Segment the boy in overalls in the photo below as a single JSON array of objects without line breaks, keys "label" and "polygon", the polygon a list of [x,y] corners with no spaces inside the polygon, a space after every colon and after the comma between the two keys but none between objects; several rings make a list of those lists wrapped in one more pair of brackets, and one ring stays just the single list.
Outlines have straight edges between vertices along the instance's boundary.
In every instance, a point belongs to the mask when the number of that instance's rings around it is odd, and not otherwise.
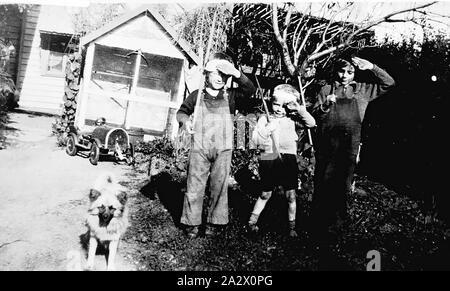
[{"label": "boy in overalls", "polygon": [[[347,195],[350,191],[360,142],[361,126],[368,103],[388,91],[395,83],[392,77],[382,69],[366,60],[354,56],[350,61],[339,59],[335,65],[335,79],[331,84],[327,84],[322,87],[318,95],[318,99],[312,111],[317,123],[315,146],[316,152],[316,162],[314,178],[313,212],[314,220],[317,224],[315,228],[318,235],[317,239],[323,243],[328,240],[328,227],[334,224],[345,220],[347,213],[346,201]],[[354,81],[355,68],[362,70],[370,70],[377,79],[377,83],[360,83]]]},{"label": "boy in overalls", "polygon": [[[234,132],[232,116],[235,112],[236,98],[248,97],[254,94],[256,89],[251,81],[233,65],[230,57],[222,53],[215,53],[205,67],[205,88],[202,93],[201,102],[194,125],[189,117],[193,113],[197,100],[198,89],[190,94],[183,103],[177,113],[177,120],[185,127],[188,132],[193,134],[192,143],[189,160],[187,186],[181,219],[181,223],[187,226],[187,233],[189,237],[197,237],[199,233],[199,227],[202,223],[202,216],[203,200],[208,177],[210,178],[210,198],[205,235],[213,234],[217,226],[222,226],[228,224],[228,181],[230,173]],[[238,84],[239,88],[229,88],[230,76]]]}]

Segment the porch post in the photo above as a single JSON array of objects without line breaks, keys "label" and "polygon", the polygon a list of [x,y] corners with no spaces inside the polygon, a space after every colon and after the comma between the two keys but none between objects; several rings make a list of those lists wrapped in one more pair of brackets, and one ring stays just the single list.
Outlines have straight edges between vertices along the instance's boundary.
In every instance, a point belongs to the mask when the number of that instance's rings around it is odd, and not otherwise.
[{"label": "porch post", "polygon": [[[142,53],[141,49],[138,49],[136,53],[136,57],[135,66],[132,84],[129,94],[132,95],[136,95],[136,90],[139,78],[139,74],[141,62],[141,58]],[[129,114],[131,105],[130,101],[127,101],[124,124],[126,130],[130,128]]]},{"label": "porch post", "polygon": [[89,86],[91,81],[92,75],[93,62],[95,49],[95,43],[90,43],[87,48],[85,63],[82,82],[81,91],[78,97],[77,103],[78,109],[77,107],[76,113],[75,124],[80,128],[84,127],[85,123],[85,117],[87,108],[86,104],[87,104],[88,95],[89,91]]}]

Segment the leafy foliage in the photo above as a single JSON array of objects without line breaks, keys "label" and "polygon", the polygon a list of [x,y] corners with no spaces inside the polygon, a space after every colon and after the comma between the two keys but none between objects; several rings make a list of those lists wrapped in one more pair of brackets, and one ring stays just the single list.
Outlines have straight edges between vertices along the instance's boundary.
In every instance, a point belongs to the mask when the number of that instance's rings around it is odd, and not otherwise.
[{"label": "leafy foliage", "polygon": [[166,136],[165,136],[161,138],[156,138],[152,141],[146,142],[141,141],[136,144],[135,149],[136,152],[139,152],[145,155],[150,155],[148,156],[157,155],[161,155],[166,156],[169,158],[173,158],[175,155],[175,148],[173,143],[171,139]]},{"label": "leafy foliage", "polygon": [[15,84],[11,77],[7,74],[0,73],[0,107],[1,105],[4,111],[9,110],[17,107],[19,105],[17,104],[19,97],[19,93],[16,88]]},{"label": "leafy foliage", "polygon": [[6,17],[8,13],[12,12],[15,13],[22,13],[27,11],[31,9],[33,5],[29,4],[12,4],[8,5],[0,5],[0,29],[6,26],[7,17]]},{"label": "leafy foliage", "polygon": [[1,93],[0,96],[0,149],[4,148],[5,138],[3,135],[3,128],[7,122],[7,114],[6,101],[3,95]]},{"label": "leafy foliage", "polygon": [[8,120],[7,112],[12,109],[18,107],[18,103],[19,94],[12,79],[9,75],[0,72],[0,145],[0,149],[4,147],[5,138],[3,135],[3,130],[1,130],[4,127]]},{"label": "leafy foliage", "polygon": [[[233,55],[239,64],[252,67],[252,75],[256,74],[258,67],[262,69],[258,75],[263,76],[280,77],[282,64],[281,55],[274,35],[272,26],[270,22],[261,19],[255,13],[247,12],[234,17],[233,28],[228,31],[229,35],[228,46]],[[244,8],[250,4],[239,4],[234,7],[234,11],[235,15]],[[254,8],[257,10],[258,6]]]},{"label": "leafy foliage", "polygon": [[16,59],[19,49],[19,38],[20,28],[16,27],[21,25],[20,24],[23,19],[24,12],[29,9],[30,9],[32,5],[24,4],[12,4],[8,5],[0,5],[0,73],[8,73],[13,75],[16,74],[15,68],[10,65],[15,57]]},{"label": "leafy foliage", "polygon": [[115,4],[92,4],[85,8],[78,8],[74,10],[72,18],[76,35],[84,35],[93,31],[103,26],[124,13],[125,9],[125,4],[121,3]]},{"label": "leafy foliage", "polygon": [[[12,78],[8,73],[9,69],[9,58],[14,55],[16,50],[15,44],[11,42],[7,33],[7,24],[11,16],[18,17],[25,11],[31,8],[33,5],[25,4],[12,4],[10,5],[0,5],[0,129],[4,127],[8,118],[7,111],[18,106],[19,93]],[[2,131],[0,131],[0,150],[4,145],[5,137],[2,135]]]},{"label": "leafy foliage", "polygon": [[69,132],[74,130],[75,115],[77,106],[77,96],[79,92],[79,86],[78,84],[81,73],[81,67],[82,55],[79,53],[70,54],[66,64],[65,77],[65,84],[63,100],[64,101],[64,105],[61,116],[56,119],[52,126],[52,131],[57,137],[57,144],[60,146],[64,146],[66,143],[66,139]]},{"label": "leafy foliage", "polygon": [[[135,147],[135,151],[141,155],[137,159],[137,164],[148,164],[150,175],[153,176],[163,172],[169,173],[174,181],[186,183],[187,171],[190,145],[183,145],[183,147],[166,136],[147,142],[138,142]],[[259,164],[258,160],[259,150],[255,149],[249,149],[245,150],[235,149],[233,152],[231,167],[231,174],[241,187],[245,188],[248,192],[255,193],[259,191],[259,172],[258,170]],[[310,155],[310,149],[300,153],[300,148],[297,158],[299,169],[299,180],[302,184],[305,192],[312,192],[313,183],[314,161],[314,157]]]},{"label": "leafy foliage", "polygon": [[187,164],[189,153],[188,151],[180,150],[177,148],[175,143],[167,136],[165,136],[146,142],[138,142],[135,147],[135,151],[141,155],[136,160],[137,163],[144,163],[148,165],[148,171],[151,176],[157,175],[163,172],[170,174],[172,180],[182,183],[186,181],[187,169]]},{"label": "leafy foliage", "polygon": [[[208,6],[203,6],[194,10],[185,12],[184,14],[176,16],[171,22],[175,24],[178,24],[176,28],[180,37],[188,42],[196,54],[200,56],[200,50],[203,50],[203,56],[206,56],[206,49],[208,45],[208,41],[211,34],[213,35],[213,41],[211,49],[211,53],[223,51],[227,48],[227,36],[226,31],[230,25],[231,15],[227,9],[225,4],[216,4]],[[216,26],[212,28],[213,18],[217,10],[217,15]]]}]

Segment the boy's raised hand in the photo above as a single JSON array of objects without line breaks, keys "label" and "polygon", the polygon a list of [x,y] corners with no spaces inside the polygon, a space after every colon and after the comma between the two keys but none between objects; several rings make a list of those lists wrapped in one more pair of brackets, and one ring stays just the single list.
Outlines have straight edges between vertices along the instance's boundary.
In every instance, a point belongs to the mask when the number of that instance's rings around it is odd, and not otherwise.
[{"label": "boy's raised hand", "polygon": [[327,95],[326,99],[326,103],[335,103],[336,101],[336,95],[334,94],[329,94],[331,95]]},{"label": "boy's raised hand", "polygon": [[356,66],[361,70],[371,70],[373,68],[373,64],[370,62],[364,59],[356,57],[354,57],[353,56],[352,61],[355,65]]},{"label": "boy's raised hand", "polygon": [[288,113],[297,112],[300,110],[301,110],[301,105],[296,101],[291,101],[287,103],[285,104],[287,105],[285,105],[288,110]]},{"label": "boy's raised hand", "polygon": [[240,78],[241,74],[240,71],[235,68],[233,64],[225,60],[221,60],[219,61],[218,61],[216,66],[217,70],[226,75],[230,75],[236,78]]},{"label": "boy's raised hand", "polygon": [[266,130],[267,130],[272,133],[276,128],[276,126],[275,121],[274,123],[271,119],[266,125]]},{"label": "boy's raised hand", "polygon": [[184,122],[183,126],[185,129],[189,134],[193,134],[194,132],[194,130],[192,120],[188,119]]}]

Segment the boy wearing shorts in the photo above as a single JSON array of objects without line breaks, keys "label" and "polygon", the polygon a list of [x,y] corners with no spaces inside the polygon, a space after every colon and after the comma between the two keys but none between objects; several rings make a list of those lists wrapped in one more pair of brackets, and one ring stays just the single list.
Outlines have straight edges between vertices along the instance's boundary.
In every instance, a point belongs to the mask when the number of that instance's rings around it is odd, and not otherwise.
[{"label": "boy wearing shorts", "polygon": [[298,137],[296,131],[296,127],[300,126],[309,128],[315,126],[315,120],[307,111],[305,106],[301,106],[297,102],[300,96],[299,92],[292,86],[287,84],[282,84],[275,87],[271,102],[273,112],[268,121],[266,116],[262,116],[258,121],[252,136],[253,142],[261,149],[261,153],[259,157],[259,170],[262,186],[262,193],[256,202],[252,212],[248,223],[249,227],[252,231],[258,231],[257,222],[259,217],[271,195],[275,186],[283,186],[288,203],[289,236],[294,237],[298,236],[295,230],[296,206],[296,190],[298,186],[297,143]]}]

